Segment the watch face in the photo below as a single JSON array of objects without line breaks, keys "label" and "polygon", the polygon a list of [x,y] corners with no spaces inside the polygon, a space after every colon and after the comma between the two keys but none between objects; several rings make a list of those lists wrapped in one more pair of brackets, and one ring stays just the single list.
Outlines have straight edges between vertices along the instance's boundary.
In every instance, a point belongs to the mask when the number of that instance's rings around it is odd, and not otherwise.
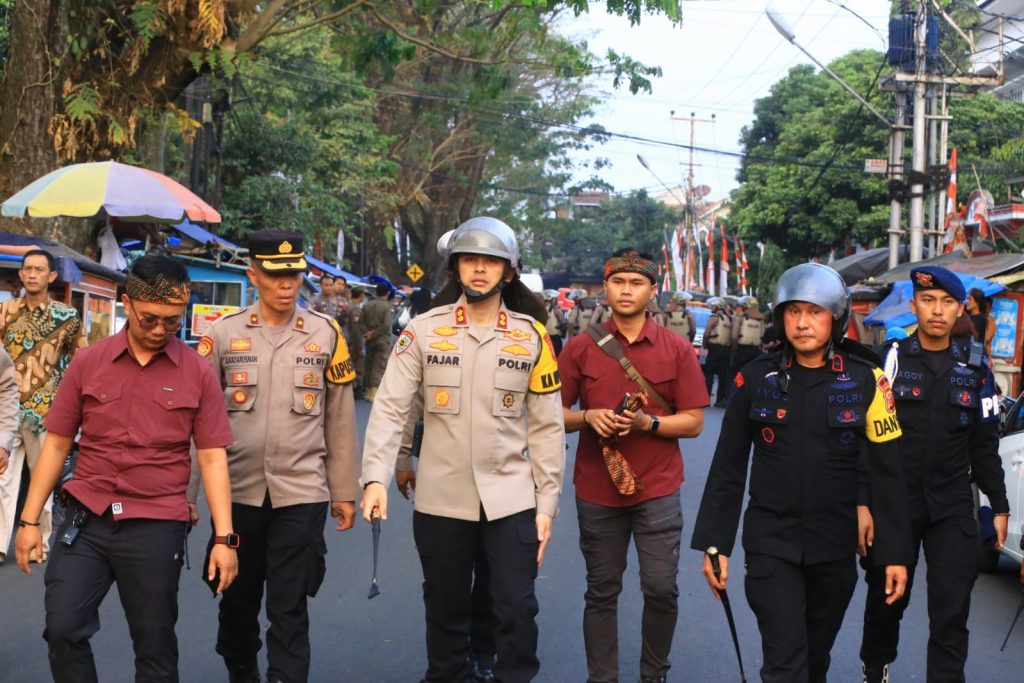
[{"label": "watch face", "polygon": [[232,548],[238,548],[240,544],[240,539],[239,535],[235,533],[227,534],[227,545]]}]

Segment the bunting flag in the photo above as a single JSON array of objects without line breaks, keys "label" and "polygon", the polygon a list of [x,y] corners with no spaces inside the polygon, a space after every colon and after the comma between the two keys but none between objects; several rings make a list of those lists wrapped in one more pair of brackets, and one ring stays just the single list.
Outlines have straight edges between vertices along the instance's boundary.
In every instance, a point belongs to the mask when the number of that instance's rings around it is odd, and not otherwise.
[{"label": "bunting flag", "polygon": [[670,243],[671,247],[670,252],[674,276],[672,289],[675,290],[682,288],[682,283],[684,279],[683,268],[683,263],[680,250],[681,246],[678,231],[673,233]]},{"label": "bunting flag", "polygon": [[697,251],[697,264],[695,269],[696,279],[696,289],[704,290],[704,265],[703,252],[699,235],[698,226],[695,224],[691,226],[692,230],[692,236],[687,237],[692,239]]},{"label": "bunting flag", "polygon": [[945,254],[952,251],[961,240],[963,242],[962,227],[956,219],[957,209],[957,179],[956,175],[957,159],[957,151],[954,146],[949,161],[949,169],[950,177],[947,191],[944,226],[945,232],[943,240]]},{"label": "bunting flag", "polygon": [[706,279],[707,283],[707,292],[709,296],[714,296],[716,288],[715,285],[715,274],[716,264],[714,256],[714,233],[712,229],[707,230],[707,239],[708,255]]},{"label": "bunting flag", "polygon": [[741,278],[742,287],[745,294],[749,294],[747,272],[749,269],[749,265],[745,255],[745,246],[742,240],[738,239],[738,244],[740,256],[740,263],[741,269],[739,274]]},{"label": "bunting flag", "polygon": [[720,295],[725,296],[728,292],[728,276],[729,268],[727,234],[723,222],[720,226],[722,241],[722,248],[720,266]]}]

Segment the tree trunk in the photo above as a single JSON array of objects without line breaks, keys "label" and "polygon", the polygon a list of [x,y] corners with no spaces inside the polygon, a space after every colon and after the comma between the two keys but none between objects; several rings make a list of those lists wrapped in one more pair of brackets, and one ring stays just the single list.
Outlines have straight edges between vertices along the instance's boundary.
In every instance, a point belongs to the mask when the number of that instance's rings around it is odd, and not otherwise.
[{"label": "tree trunk", "polygon": [[[62,88],[66,65],[67,6],[63,0],[23,0],[15,2],[9,40],[10,49],[0,91],[0,197],[6,199],[37,178],[55,169],[58,164],[49,126],[51,118],[62,106]],[[61,240],[60,222],[54,220],[0,219],[0,229]],[[84,228],[77,233],[82,239],[68,246],[83,247],[89,231]]]}]

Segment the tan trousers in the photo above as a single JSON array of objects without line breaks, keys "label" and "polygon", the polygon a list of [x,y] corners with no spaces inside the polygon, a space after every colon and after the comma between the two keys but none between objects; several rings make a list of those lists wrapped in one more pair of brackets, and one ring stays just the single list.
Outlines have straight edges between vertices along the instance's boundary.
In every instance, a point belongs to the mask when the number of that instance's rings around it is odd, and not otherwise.
[{"label": "tan trousers", "polygon": [[[27,464],[30,473],[35,469],[46,434],[45,430],[37,435],[24,425],[16,432],[12,447],[8,469],[0,477],[0,552],[7,553],[14,531],[17,520],[15,516],[23,464]],[[52,495],[48,495],[39,521],[45,552],[49,553],[52,528]]]}]

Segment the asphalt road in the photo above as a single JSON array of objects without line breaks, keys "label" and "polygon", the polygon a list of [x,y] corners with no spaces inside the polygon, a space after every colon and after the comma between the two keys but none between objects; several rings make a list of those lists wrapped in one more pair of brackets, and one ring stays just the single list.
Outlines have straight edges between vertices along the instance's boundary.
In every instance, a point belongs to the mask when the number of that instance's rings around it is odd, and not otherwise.
[{"label": "asphalt road", "polygon": [[[313,656],[311,681],[415,682],[425,670],[423,610],[420,594],[421,575],[411,536],[411,505],[393,492],[391,511],[383,529],[379,598],[367,601],[371,572],[371,537],[369,525],[360,522],[355,529],[339,535],[328,526],[328,573],[319,595],[311,601]],[[581,626],[585,573],[578,542],[571,475],[567,478],[561,511],[538,583],[541,670],[537,681],[580,682],[586,678]],[[701,555],[684,549],[680,566],[680,616],[673,646],[671,681],[740,681],[723,609],[712,597],[699,573]],[[1018,624],[1004,653],[998,651],[1021,596],[1015,568],[1004,559],[995,573],[981,576],[974,591],[968,682],[1016,683],[1024,679],[1024,619]],[[27,578],[11,562],[0,568],[0,594],[3,606],[0,630],[0,681],[50,681],[45,642],[41,638],[44,618],[42,570]],[[178,629],[181,681],[226,681],[224,666],[213,650],[217,619],[216,604],[199,577],[207,520],[188,542],[193,568],[182,573]],[[109,683],[133,681],[133,655],[116,589],[109,594],[101,610],[102,629],[92,640],[101,682]],[[703,437],[683,443],[687,480],[683,490],[686,548],[723,411],[708,409]],[[923,681],[927,633],[926,605],[922,595],[911,605],[902,627],[901,654],[892,671],[894,681]],[[631,560],[620,605],[621,680],[638,680],[640,598],[635,556]],[[858,650],[865,586],[859,585],[833,653],[831,681],[860,681]],[[760,641],[737,574],[731,592],[748,680],[759,680]],[[365,429],[370,405],[358,403],[360,429]],[[568,468],[571,474],[575,437],[571,435]],[[738,552],[733,567],[743,566]]]}]

